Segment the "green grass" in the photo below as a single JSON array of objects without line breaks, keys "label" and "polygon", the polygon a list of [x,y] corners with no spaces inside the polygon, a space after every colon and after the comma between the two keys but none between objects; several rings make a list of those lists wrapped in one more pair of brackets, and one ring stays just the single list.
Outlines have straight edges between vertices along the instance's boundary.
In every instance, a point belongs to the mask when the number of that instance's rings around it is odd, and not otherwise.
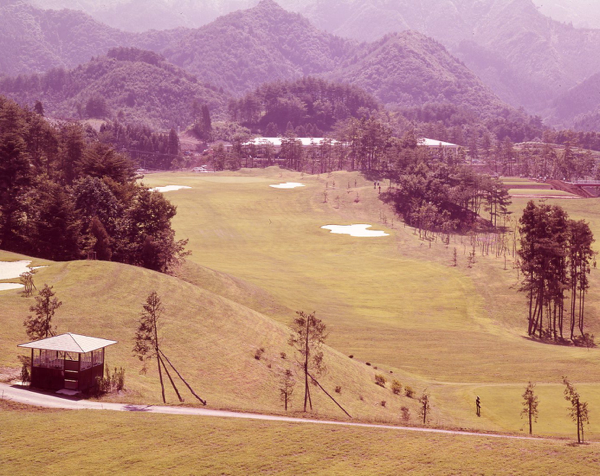
[{"label": "green grass", "polygon": [[[59,329],[117,339],[121,342],[108,350],[109,363],[127,367],[127,382],[131,392],[120,399],[157,401],[158,378],[152,367],[146,375],[138,375],[140,365],[130,354],[135,323],[144,298],[155,288],[164,299],[168,312],[164,329],[168,353],[212,406],[280,412],[276,373],[293,359],[285,341],[295,310],[316,311],[329,328],[328,375],[323,379],[328,389],[342,385],[341,400],[354,416],[368,420],[399,421],[399,406],[406,405],[416,412],[416,401],[397,397],[373,384],[374,374],[382,373],[414,387],[418,394],[427,387],[432,394],[434,425],[520,432],[523,423],[519,420],[520,393],[530,379],[549,389],[543,404],[555,414],[542,433],[573,437],[562,397],[561,375],[567,375],[580,388],[591,409],[600,408],[600,351],[545,345],[524,338],[525,298],[516,291],[517,275],[509,258],[506,271],[503,259],[478,256],[474,268],[466,267],[467,239],[455,236],[449,246],[421,242],[412,230],[393,218],[393,213],[380,202],[372,184],[356,173],[310,176],[274,169],[198,175],[178,173],[150,174],[145,179],[146,185],[187,185],[193,188],[166,194],[179,210],[174,222],[178,238],[188,238],[192,253],[179,275],[183,280],[113,263],[57,263],[39,272],[35,282],[53,284],[65,304],[56,316]],[[25,340],[22,322],[32,301],[20,297],[18,291],[3,292],[0,309],[4,325],[0,327],[0,365],[15,366],[15,344]],[[330,234],[322,225],[369,223],[391,236],[369,239]],[[588,217],[597,236],[600,231],[600,214],[591,200],[555,200],[574,217]],[[599,334],[599,274],[593,269],[587,306],[591,332]],[[316,407],[321,415],[332,417],[342,414],[320,395]],[[304,189],[278,190],[268,186],[283,181],[305,182]],[[485,410],[481,419],[473,414],[474,391],[483,397]],[[589,436],[600,433],[600,422],[592,418]],[[514,213],[523,208],[527,200],[515,197]],[[452,248],[458,249],[458,267],[451,267]],[[258,362],[253,355],[262,346],[266,357]],[[280,359],[284,350],[289,359]]]},{"label": "green grass", "polygon": [[336,475],[359,474],[400,474],[406,472],[419,475],[466,474],[498,475],[505,474],[536,475],[540,474],[573,475],[596,474],[600,461],[597,444],[578,446],[566,441],[514,440],[454,435],[425,434],[394,430],[313,425],[309,423],[287,423],[129,413],[77,411],[31,412],[0,402],[0,445],[0,474],[159,474],[319,474]]},{"label": "green grass", "polygon": [[524,189],[510,188],[509,193],[512,197],[519,195],[531,195],[554,196],[577,197],[577,196],[571,193],[561,190],[541,189]]}]

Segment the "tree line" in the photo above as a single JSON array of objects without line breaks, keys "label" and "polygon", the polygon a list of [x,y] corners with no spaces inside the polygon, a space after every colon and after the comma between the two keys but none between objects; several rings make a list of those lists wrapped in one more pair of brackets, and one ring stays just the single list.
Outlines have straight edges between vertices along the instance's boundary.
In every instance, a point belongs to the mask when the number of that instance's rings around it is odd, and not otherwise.
[{"label": "tree line", "polygon": [[117,261],[142,266],[162,272],[168,272],[184,253],[185,241],[177,241],[170,223],[177,210],[162,195],[136,183],[134,162],[111,147],[97,140],[80,125],[71,123],[51,124],[39,114],[22,108],[13,102],[0,96],[0,245],[3,249],[54,260],[70,260],[82,258],[93,252],[98,259]]},{"label": "tree line", "polygon": [[594,237],[586,221],[569,219],[568,214],[558,205],[539,204],[529,201],[520,220],[520,249],[518,253],[520,260],[520,268],[524,277],[520,290],[527,295],[528,304],[527,331],[529,336],[560,342],[570,341],[579,345],[593,345],[593,336],[585,332],[585,297],[589,288],[588,276],[591,268],[595,263],[595,253],[592,249]]}]

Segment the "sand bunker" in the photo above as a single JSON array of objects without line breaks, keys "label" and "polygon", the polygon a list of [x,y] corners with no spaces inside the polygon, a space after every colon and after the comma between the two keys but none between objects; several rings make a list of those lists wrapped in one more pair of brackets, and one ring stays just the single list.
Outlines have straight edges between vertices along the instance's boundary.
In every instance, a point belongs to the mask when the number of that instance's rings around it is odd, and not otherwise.
[{"label": "sand bunker", "polygon": [[152,191],[157,191],[162,193],[166,192],[175,191],[182,189],[190,189],[192,188],[188,186],[172,185],[167,185],[169,186],[156,187],[149,189]]},{"label": "sand bunker", "polygon": [[25,287],[21,284],[15,283],[0,283],[0,291],[8,290],[19,289]]},{"label": "sand bunker", "polygon": [[[31,262],[30,260],[19,260],[21,261],[7,262],[0,262],[0,280],[9,279],[13,279],[18,278],[21,274],[31,270],[28,266]],[[7,290],[23,288],[23,285],[16,283],[0,283],[0,291]]]},{"label": "sand bunker", "polygon": [[31,262],[31,260],[19,260],[21,261],[5,262],[0,261],[0,280],[18,278],[21,274],[31,270],[28,266]]},{"label": "sand bunker", "polygon": [[291,189],[299,187],[304,187],[305,185],[301,183],[289,182],[285,182],[287,183],[283,183],[276,185],[270,185],[270,187],[281,189]]},{"label": "sand bunker", "polygon": [[322,226],[321,228],[330,230],[333,234],[345,234],[356,237],[375,237],[390,236],[383,231],[371,230],[367,230],[373,225],[365,224],[353,224],[351,225],[330,225]]}]

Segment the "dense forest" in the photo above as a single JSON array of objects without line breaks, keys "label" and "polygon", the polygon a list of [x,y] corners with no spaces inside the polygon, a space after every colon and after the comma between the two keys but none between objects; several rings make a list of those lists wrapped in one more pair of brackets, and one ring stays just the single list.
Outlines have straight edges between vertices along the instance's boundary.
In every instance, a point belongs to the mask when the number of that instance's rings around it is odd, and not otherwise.
[{"label": "dense forest", "polygon": [[2,249],[55,260],[70,260],[85,257],[91,252],[99,259],[117,261],[146,267],[157,271],[168,272],[178,261],[184,252],[185,241],[176,241],[170,222],[177,210],[160,193],[151,191],[136,183],[133,164],[129,158],[118,153],[111,147],[92,139],[80,125],[72,123],[53,126],[38,113],[23,109],[13,102],[0,96],[0,245]]},{"label": "dense forest", "polygon": [[72,70],[55,68],[42,75],[32,74],[0,79],[0,93],[7,94],[19,103],[32,105],[39,99],[43,104],[46,114],[57,117],[79,119],[89,118],[116,119],[122,122],[143,124],[158,128],[167,128],[190,125],[194,119],[192,106],[194,101],[206,104],[214,111],[224,110],[227,98],[215,87],[200,83],[197,78],[169,63],[156,53],[139,49],[119,47],[111,49],[106,56],[98,57]]},{"label": "dense forest", "polygon": [[357,87],[339,83],[333,83],[310,76],[293,82],[283,81],[263,84],[254,91],[237,100],[232,100],[228,106],[231,119],[254,131],[273,137],[285,133],[289,125],[294,128],[302,127],[305,133],[297,132],[299,136],[321,137],[324,132],[331,131],[337,121],[342,121],[350,117],[360,117],[380,108],[378,102],[369,94]]}]

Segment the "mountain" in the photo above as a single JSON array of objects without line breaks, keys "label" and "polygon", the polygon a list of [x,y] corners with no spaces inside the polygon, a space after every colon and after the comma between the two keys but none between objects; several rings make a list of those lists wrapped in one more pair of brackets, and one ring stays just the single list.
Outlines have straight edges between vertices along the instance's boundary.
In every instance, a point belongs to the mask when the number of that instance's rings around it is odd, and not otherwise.
[{"label": "mountain", "polygon": [[42,75],[19,76],[0,80],[0,92],[22,104],[33,105],[36,100],[41,100],[48,116],[65,118],[117,118],[122,121],[132,123],[142,123],[161,129],[179,126],[185,126],[193,122],[192,107],[195,100],[200,104],[207,104],[212,111],[223,111],[227,97],[215,87],[201,83],[196,77],[170,64],[158,54],[133,48],[116,48],[110,50],[107,56],[98,57],[69,71],[62,68],[53,69]]},{"label": "mountain", "polygon": [[573,127],[579,130],[589,131],[594,130],[600,130],[600,73],[597,73],[560,96],[553,103],[553,111],[550,117],[551,123],[565,127]]},{"label": "mountain", "polygon": [[384,103],[405,106],[413,106],[422,105],[430,102],[449,103],[465,106],[482,114],[486,114],[506,106],[466,67],[449,54],[440,43],[417,32],[408,31],[401,33],[391,34],[376,42],[362,46],[338,68],[327,75],[330,80],[347,82],[360,87],[373,94]]},{"label": "mountain", "polygon": [[96,21],[87,14],[73,10],[43,10],[26,4],[19,0],[1,0],[0,5],[0,74],[11,75],[24,73],[43,72],[55,67],[74,67],[88,61],[94,56],[106,54],[109,49],[120,46],[134,46],[158,51],[171,41],[185,33],[183,29],[160,32],[152,31],[142,34],[127,33],[107,26]]},{"label": "mountain", "polygon": [[406,0],[316,0],[309,3],[303,12],[316,26],[334,34],[363,41],[373,41],[389,33],[411,29],[432,37],[441,42],[460,59],[504,100],[516,107],[523,106],[536,113],[543,113],[553,99],[600,70],[600,58],[596,53],[600,48],[600,30],[578,29],[569,24],[564,24],[544,15],[531,0],[424,0],[417,2]]},{"label": "mountain", "polygon": [[288,12],[271,0],[263,0],[253,9],[232,13],[218,19],[210,24],[189,33],[163,50],[165,57],[175,64],[197,75],[203,80],[219,86],[232,93],[240,93],[254,88],[266,81],[289,79],[331,71],[352,48],[352,43],[316,29],[308,20],[298,14]]},{"label": "mountain", "polygon": [[[359,44],[319,30],[297,13],[290,13],[271,0],[262,0],[256,7],[223,16],[210,24],[194,30],[176,30],[139,34],[116,32],[115,40],[144,45],[151,50],[161,52],[166,60],[197,76],[201,82],[210,84],[238,96],[254,89],[266,82],[298,79],[308,75],[317,76],[358,86],[373,94],[384,103],[418,107],[427,103],[449,103],[484,114],[507,107],[439,43],[421,34],[410,32],[392,35],[370,44]],[[68,74],[78,86],[59,93],[38,90],[34,80],[33,90],[19,96],[26,88],[23,80],[18,84],[7,80],[3,89],[16,99],[27,103],[42,98],[50,112],[73,116],[78,104],[81,110],[94,95],[108,94],[108,107],[113,115],[122,110],[126,117],[137,119],[142,109],[131,110],[131,89],[145,90],[153,82],[170,71],[163,62],[157,71],[157,65],[123,63],[114,58],[96,60]],[[185,112],[180,118],[168,104],[159,101],[148,106],[150,119],[157,122],[159,110],[165,114],[165,125],[185,119]],[[36,10],[34,15],[43,19],[45,15],[68,17],[74,13],[65,10],[58,12]],[[75,18],[89,22],[95,39],[95,23],[83,14],[77,13]],[[145,86],[128,86],[128,82],[135,82],[139,79]],[[189,98],[197,93],[174,94]],[[164,80],[173,88],[174,78]],[[178,87],[192,91],[187,83]],[[79,43],[87,43],[83,32]],[[65,74],[55,71],[49,77]],[[96,48],[102,49],[107,44],[101,43]]]}]

